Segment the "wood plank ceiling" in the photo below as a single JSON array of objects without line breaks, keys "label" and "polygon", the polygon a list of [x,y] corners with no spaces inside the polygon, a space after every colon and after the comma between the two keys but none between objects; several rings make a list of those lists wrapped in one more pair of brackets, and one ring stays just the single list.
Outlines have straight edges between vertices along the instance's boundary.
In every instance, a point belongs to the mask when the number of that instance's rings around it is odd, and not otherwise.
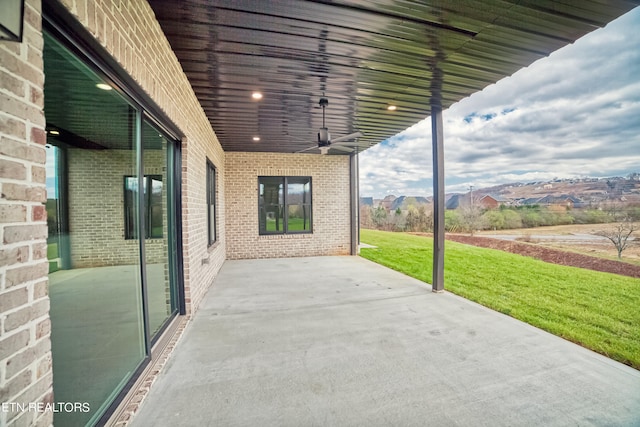
[{"label": "wood plank ceiling", "polygon": [[[365,135],[358,139],[358,146],[365,149],[394,135],[430,115],[430,99],[440,97],[443,109],[606,24],[640,4],[640,0],[564,0],[455,0],[443,1],[373,0],[279,0],[150,0],[151,5],[224,149],[231,151],[296,152],[317,144],[316,134],[322,123],[322,111],[317,102],[324,93],[330,102],[326,110],[326,122],[333,138],[359,131]],[[263,94],[262,100],[256,101],[251,95],[255,90]],[[345,151],[330,150],[335,155]]]}]

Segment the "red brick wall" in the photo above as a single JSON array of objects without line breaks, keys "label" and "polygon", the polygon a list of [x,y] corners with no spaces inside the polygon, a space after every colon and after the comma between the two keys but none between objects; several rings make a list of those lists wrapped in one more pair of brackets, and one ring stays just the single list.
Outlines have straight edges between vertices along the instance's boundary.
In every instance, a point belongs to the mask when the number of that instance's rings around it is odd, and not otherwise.
[{"label": "red brick wall", "polygon": [[[0,41],[0,307],[0,402],[8,405],[50,402],[52,398],[52,377],[48,285],[48,267],[46,247],[47,229],[44,203],[46,199],[45,178],[45,120],[43,112],[43,71],[41,21],[41,5],[39,0],[26,0],[23,43]],[[11,406],[0,411],[0,425],[51,425],[53,412],[22,411]]]}]

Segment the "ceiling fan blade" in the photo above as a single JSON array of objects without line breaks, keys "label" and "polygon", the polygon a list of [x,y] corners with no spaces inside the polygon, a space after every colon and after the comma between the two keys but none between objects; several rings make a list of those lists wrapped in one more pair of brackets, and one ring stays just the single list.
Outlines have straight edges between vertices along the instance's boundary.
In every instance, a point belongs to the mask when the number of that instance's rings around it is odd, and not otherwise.
[{"label": "ceiling fan blade", "polygon": [[349,140],[357,138],[363,136],[363,135],[360,131],[347,135],[339,137],[331,140],[331,143],[335,143],[337,142]]},{"label": "ceiling fan blade", "polygon": [[361,147],[368,146],[368,144],[354,141],[345,141],[343,142],[332,142],[331,146],[337,145],[351,147]]},{"label": "ceiling fan blade", "polygon": [[354,150],[354,148],[352,148],[337,144],[336,145],[332,144],[330,147],[331,149],[335,149],[341,151],[349,152],[353,152]]},{"label": "ceiling fan blade", "polygon": [[315,149],[318,149],[318,146],[312,146],[310,147],[309,147],[305,149],[294,152],[296,153],[300,153]]}]

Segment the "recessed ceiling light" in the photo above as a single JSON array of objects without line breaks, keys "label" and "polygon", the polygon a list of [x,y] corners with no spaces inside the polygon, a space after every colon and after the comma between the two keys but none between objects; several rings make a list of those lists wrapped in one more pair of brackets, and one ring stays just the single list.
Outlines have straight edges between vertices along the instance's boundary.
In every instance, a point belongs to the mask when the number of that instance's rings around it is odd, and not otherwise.
[{"label": "recessed ceiling light", "polygon": [[263,96],[262,93],[256,91],[252,93],[252,97],[254,100],[258,100],[262,99]]},{"label": "recessed ceiling light", "polygon": [[260,137],[259,136],[255,136],[251,139],[254,139],[252,140],[256,142],[260,141]]},{"label": "recessed ceiling light", "polygon": [[103,83],[99,83],[95,85],[100,89],[108,91],[113,89],[112,88],[110,85]]},{"label": "recessed ceiling light", "polygon": [[49,134],[54,135],[58,135],[61,133],[57,130],[53,129],[54,130],[50,130],[49,133]]},{"label": "recessed ceiling light", "polygon": [[394,105],[388,105],[387,110],[392,111],[394,111],[398,108]]}]

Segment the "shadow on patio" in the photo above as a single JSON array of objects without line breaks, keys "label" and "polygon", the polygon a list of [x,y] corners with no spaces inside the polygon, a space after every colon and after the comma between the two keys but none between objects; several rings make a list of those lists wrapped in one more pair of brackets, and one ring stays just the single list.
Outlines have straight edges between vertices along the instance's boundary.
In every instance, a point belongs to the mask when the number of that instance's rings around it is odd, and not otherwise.
[{"label": "shadow on patio", "polygon": [[322,257],[308,258],[227,261],[166,366],[132,422],[132,426],[325,425],[381,426],[398,425],[638,425],[640,421],[640,372],[516,320],[448,293],[433,294],[430,286],[358,257]]}]

